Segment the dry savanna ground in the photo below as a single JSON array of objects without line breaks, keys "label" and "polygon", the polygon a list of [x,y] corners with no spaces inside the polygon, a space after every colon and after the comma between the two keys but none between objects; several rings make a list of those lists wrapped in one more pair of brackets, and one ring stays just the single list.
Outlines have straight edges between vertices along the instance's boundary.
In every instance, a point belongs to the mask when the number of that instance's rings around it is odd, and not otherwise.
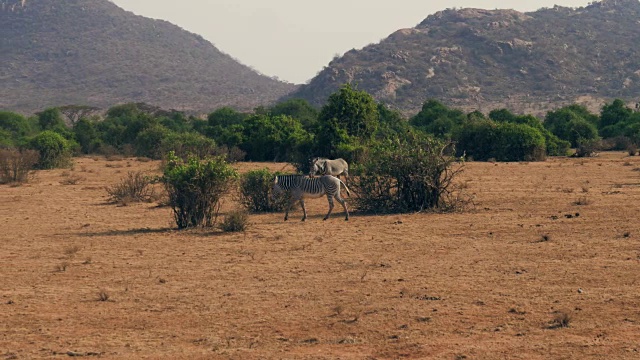
[{"label": "dry savanna ground", "polygon": [[[298,209],[286,223],[281,214],[250,215],[250,226],[245,233],[223,233],[216,229],[175,231],[170,209],[150,202],[119,206],[108,203],[105,186],[116,184],[129,171],[158,172],[159,163],[129,159],[77,158],[73,168],[38,172],[30,183],[20,186],[0,185],[0,359],[66,358],[72,355],[108,358],[269,359],[636,359],[640,357],[640,158],[615,152],[588,159],[554,158],[538,163],[468,163],[458,181],[474,199],[475,207],[463,213],[368,216],[355,214],[345,223],[340,206],[331,220],[321,221],[327,207],[326,199],[308,200],[310,219],[303,223]],[[285,164],[237,164],[241,171],[264,167],[279,171]],[[231,197],[223,205],[223,214],[238,205]]]}]

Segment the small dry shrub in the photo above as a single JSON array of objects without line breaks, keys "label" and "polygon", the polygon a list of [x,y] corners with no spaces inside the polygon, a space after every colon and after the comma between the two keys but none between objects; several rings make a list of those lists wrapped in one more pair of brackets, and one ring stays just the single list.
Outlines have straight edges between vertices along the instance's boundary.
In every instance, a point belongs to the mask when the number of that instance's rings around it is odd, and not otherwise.
[{"label": "small dry shrub", "polygon": [[576,157],[593,157],[598,156],[598,152],[603,148],[601,141],[596,139],[581,139],[578,143],[576,150],[573,156]]},{"label": "small dry shrub", "polygon": [[628,153],[629,156],[635,156],[638,151],[637,145],[631,144],[626,149]]},{"label": "small dry shrub", "polygon": [[130,202],[138,202],[149,201],[154,198],[154,188],[151,186],[152,180],[149,176],[144,175],[141,171],[136,172],[128,172],[126,176],[118,183],[110,187],[105,188],[108,194],[111,202],[125,205]]},{"label": "small dry shrub", "polygon": [[68,174],[65,176],[64,172],[63,174],[62,174],[64,178],[59,182],[63,185],[75,185],[79,183],[80,181],[84,180],[84,178],[78,175],[74,174]]},{"label": "small dry shrub", "polygon": [[39,160],[39,153],[34,150],[1,149],[0,149],[0,184],[13,183],[24,183],[28,181],[29,175]]},{"label": "small dry shrub", "polygon": [[581,196],[583,197],[579,197],[574,203],[576,205],[587,205],[591,204],[591,200],[585,196]]},{"label": "small dry shrub", "polygon": [[542,234],[538,242],[547,242],[551,241],[552,237],[548,234]]},{"label": "small dry shrub", "polygon": [[98,301],[100,301],[104,302],[109,300],[110,298],[110,294],[104,289],[100,289],[98,292]]},{"label": "small dry shrub", "polygon": [[71,258],[72,257],[81,250],[81,247],[78,245],[71,245],[73,246],[69,246],[64,249],[64,253],[67,257]]},{"label": "small dry shrub", "polygon": [[248,221],[249,217],[247,211],[233,211],[226,215],[224,219],[220,225],[220,228],[225,232],[238,232],[245,231],[248,225]]},{"label": "small dry shrub", "polygon": [[59,272],[65,272],[69,264],[69,263],[65,261],[59,264],[55,267],[55,270]]},{"label": "small dry shrub", "polygon": [[550,328],[554,329],[559,328],[565,328],[569,327],[571,320],[572,320],[570,314],[564,311],[557,311],[555,314],[550,326]]}]

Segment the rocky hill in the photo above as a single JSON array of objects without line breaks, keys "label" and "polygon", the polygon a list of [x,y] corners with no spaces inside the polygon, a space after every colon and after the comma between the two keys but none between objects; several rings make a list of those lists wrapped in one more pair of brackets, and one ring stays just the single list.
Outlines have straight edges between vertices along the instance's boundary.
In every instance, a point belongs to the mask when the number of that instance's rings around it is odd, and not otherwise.
[{"label": "rocky hill", "polygon": [[123,102],[145,102],[163,107],[202,112],[226,105],[242,109],[251,109],[256,106],[270,103],[295,89],[295,85],[281,82],[262,75],[223,53],[203,38],[164,21],[145,18],[123,10],[107,0],[0,0],[0,108],[28,113],[40,110],[46,107],[71,104],[106,107]]},{"label": "rocky hill", "polygon": [[417,112],[426,99],[435,98],[462,109],[488,111],[502,106],[518,112],[541,113],[548,109],[574,102],[582,103],[595,110],[606,100],[617,96],[634,103],[640,96],[640,2],[636,0],[605,0],[579,8],[553,7],[527,13],[508,10],[452,9],[439,12],[428,17],[416,27],[399,30],[377,44],[372,44],[360,50],[352,50],[333,61],[308,84],[301,87],[292,95],[304,98],[315,104],[322,104],[330,93],[346,82],[357,83],[359,88],[374,94],[375,98],[409,114]]}]

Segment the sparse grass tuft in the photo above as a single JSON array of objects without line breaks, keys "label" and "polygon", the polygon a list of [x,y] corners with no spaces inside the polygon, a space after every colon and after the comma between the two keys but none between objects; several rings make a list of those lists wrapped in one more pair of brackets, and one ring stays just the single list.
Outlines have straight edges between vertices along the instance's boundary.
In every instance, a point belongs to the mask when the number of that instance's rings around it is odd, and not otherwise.
[{"label": "sparse grass tuft", "polygon": [[554,329],[561,328],[565,328],[569,327],[571,320],[572,320],[570,314],[564,311],[557,311],[555,314],[553,319],[549,328]]},{"label": "sparse grass tuft", "polygon": [[65,261],[59,264],[55,267],[55,270],[59,272],[65,272],[69,265],[69,263]]},{"label": "sparse grass tuft", "polygon": [[109,300],[110,298],[110,294],[104,289],[100,289],[98,293],[98,299],[96,300],[104,302]]},{"label": "sparse grass tuft", "polygon": [[235,211],[228,213],[225,217],[224,221],[220,224],[220,228],[225,232],[238,232],[245,231],[248,225],[248,221],[249,217],[246,211]]},{"label": "sparse grass tuft", "polygon": [[548,234],[542,234],[538,242],[548,242],[552,240],[552,237]]},{"label": "sparse grass tuft", "polygon": [[71,245],[73,246],[69,246],[64,249],[64,254],[69,258],[71,258],[82,249],[81,248],[79,245]]},{"label": "sparse grass tuft", "polygon": [[154,190],[151,184],[152,181],[150,177],[143,174],[141,171],[136,172],[128,172],[126,177],[124,177],[119,183],[105,189],[110,197],[110,202],[125,205],[131,202],[137,202],[150,201],[154,196]]},{"label": "sparse grass tuft", "polygon": [[60,182],[63,185],[77,185],[80,181],[84,180],[84,178],[78,175],[74,174],[70,174],[66,172],[62,174],[63,178]]},{"label": "sparse grass tuft", "polygon": [[591,200],[587,197],[585,196],[581,196],[583,197],[579,197],[575,202],[574,200],[574,205],[580,205],[578,206],[587,205],[591,204]]}]

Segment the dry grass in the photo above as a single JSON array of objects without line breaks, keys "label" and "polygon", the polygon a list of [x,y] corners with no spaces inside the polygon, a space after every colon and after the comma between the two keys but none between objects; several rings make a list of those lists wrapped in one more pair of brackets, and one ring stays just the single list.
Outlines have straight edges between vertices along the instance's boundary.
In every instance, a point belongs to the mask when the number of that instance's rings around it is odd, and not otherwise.
[{"label": "dry grass", "polygon": [[[472,359],[633,358],[640,332],[636,324],[640,299],[637,294],[640,223],[634,210],[640,202],[640,185],[625,185],[622,193],[610,192],[612,184],[638,184],[638,173],[623,165],[626,153],[602,153],[597,162],[586,160],[584,166],[577,166],[578,159],[564,158],[522,166],[515,163],[469,163],[460,179],[475,196],[476,208],[464,213],[363,216],[354,211],[349,223],[338,219],[322,220],[327,210],[326,199],[307,200],[308,220],[283,222],[283,213],[250,215],[250,227],[239,233],[226,233],[215,229],[173,230],[171,209],[140,202],[121,208],[105,203],[104,187],[121,180],[114,170],[105,168],[106,160],[77,159],[77,168],[86,167],[81,188],[59,185],[62,169],[38,172],[38,182],[19,187],[0,186],[0,221],[3,227],[1,284],[5,284],[0,303],[1,353],[16,352],[20,358],[68,357],[67,351],[94,352],[121,359],[156,358],[195,359],[201,358],[380,359],[452,359],[459,355]],[[285,164],[236,163],[241,172],[266,167],[275,172]],[[134,170],[146,173],[157,171],[158,162],[131,162]],[[222,214],[240,207],[231,195],[223,200]],[[576,209],[571,201],[586,194],[592,204]],[[557,191],[576,183],[574,194]],[[588,181],[589,193],[579,191]],[[300,208],[290,216],[301,217]]]}]

